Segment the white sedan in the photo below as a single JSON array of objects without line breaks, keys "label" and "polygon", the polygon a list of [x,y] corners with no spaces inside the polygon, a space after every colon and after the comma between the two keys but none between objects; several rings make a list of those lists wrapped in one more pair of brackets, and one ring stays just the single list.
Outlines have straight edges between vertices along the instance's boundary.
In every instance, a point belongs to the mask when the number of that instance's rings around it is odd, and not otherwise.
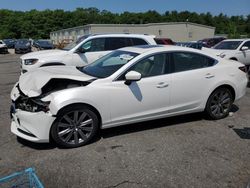
[{"label": "white sedan", "polygon": [[203,47],[202,50],[209,52],[221,57],[222,58],[238,61],[246,65],[248,70],[249,70],[250,64],[250,39],[228,39],[222,41],[213,47],[211,48],[207,48]]},{"label": "white sedan", "polygon": [[61,66],[53,67],[45,67],[22,75],[12,91],[11,96],[13,103],[11,107],[11,114],[12,118],[11,131],[18,136],[34,142],[48,142],[52,139],[64,147],[78,147],[86,144],[94,137],[98,130],[116,126],[172,116],[203,111],[212,119],[220,119],[227,116],[234,101],[244,96],[248,80],[244,64],[223,59],[195,49],[172,46],[139,46],[125,48],[114,51],[86,67],[65,67]]}]

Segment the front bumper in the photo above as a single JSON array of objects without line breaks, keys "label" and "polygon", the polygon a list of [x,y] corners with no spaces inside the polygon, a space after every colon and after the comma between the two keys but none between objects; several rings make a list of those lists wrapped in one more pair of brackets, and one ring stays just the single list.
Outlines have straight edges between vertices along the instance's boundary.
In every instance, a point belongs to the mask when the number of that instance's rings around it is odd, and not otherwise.
[{"label": "front bumper", "polygon": [[48,143],[49,141],[50,133],[50,129],[55,119],[55,118],[51,113],[47,112],[29,112],[18,109],[16,111],[13,105],[11,108],[11,132],[20,137],[26,140],[28,140],[33,142],[44,143]]},{"label": "front bumper", "polygon": [[6,47],[2,47],[4,48],[0,48],[0,53],[8,53],[8,48]]},{"label": "front bumper", "polygon": [[15,53],[26,53],[31,52],[31,49],[29,48],[16,48],[15,51]]}]

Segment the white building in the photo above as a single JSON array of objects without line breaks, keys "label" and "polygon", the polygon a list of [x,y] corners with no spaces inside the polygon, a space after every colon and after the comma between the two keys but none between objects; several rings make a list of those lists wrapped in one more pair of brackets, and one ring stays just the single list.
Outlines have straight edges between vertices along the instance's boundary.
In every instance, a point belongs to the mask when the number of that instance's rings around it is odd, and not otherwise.
[{"label": "white building", "polygon": [[174,41],[181,42],[194,41],[205,38],[214,37],[215,27],[208,26],[194,23],[186,22],[171,22],[167,23],[161,23],[139,24],[92,24],[65,29],[60,30],[56,31],[50,33],[50,39],[54,41],[56,45],[64,39],[68,39],[75,40],[79,37],[85,35],[91,34],[106,33],[127,33],[144,34],[148,34],[155,35],[158,37],[166,38],[170,38]]}]

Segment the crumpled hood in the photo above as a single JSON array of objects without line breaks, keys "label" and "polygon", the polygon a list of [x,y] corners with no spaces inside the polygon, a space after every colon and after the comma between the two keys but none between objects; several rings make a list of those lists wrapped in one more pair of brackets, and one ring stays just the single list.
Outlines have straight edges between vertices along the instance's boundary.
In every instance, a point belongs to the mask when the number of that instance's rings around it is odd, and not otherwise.
[{"label": "crumpled hood", "polygon": [[74,66],[52,66],[50,67],[45,67],[38,69],[37,70],[28,72],[20,76],[19,81],[19,87],[22,92],[26,95],[30,97],[35,97],[40,95],[42,87],[52,79],[57,79],[55,78],[61,79],[65,79],[81,81],[88,81],[94,78],[95,77],[89,76],[81,72]]},{"label": "crumpled hood", "polygon": [[230,53],[236,51],[234,50],[226,50],[216,49],[203,47],[202,46],[202,50],[207,52],[210,53],[215,54],[213,55],[220,56],[222,54]]},{"label": "crumpled hood", "polygon": [[54,49],[52,50],[45,50],[33,52],[26,54],[20,57],[22,59],[35,59],[33,58],[39,59],[43,59],[43,58],[45,59],[49,57],[53,57],[53,56],[62,58],[62,60],[64,56],[68,54],[68,51]]}]

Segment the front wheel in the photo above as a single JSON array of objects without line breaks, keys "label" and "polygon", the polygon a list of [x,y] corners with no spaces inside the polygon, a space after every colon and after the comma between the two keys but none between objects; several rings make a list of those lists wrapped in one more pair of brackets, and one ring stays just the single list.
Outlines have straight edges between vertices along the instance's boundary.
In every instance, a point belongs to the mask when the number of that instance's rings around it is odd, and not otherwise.
[{"label": "front wheel", "polygon": [[224,117],[228,116],[230,110],[232,106],[233,101],[233,97],[231,91],[227,88],[218,88],[211,94],[207,102],[205,111],[210,118],[215,120],[224,118]]},{"label": "front wheel", "polygon": [[98,129],[98,127],[99,121],[97,116],[96,113],[86,106],[82,106],[76,105],[77,106],[72,106],[63,110],[59,113],[57,118],[52,126],[51,131],[51,135],[55,142],[59,145],[69,148],[73,148],[85,145],[86,144],[94,137]]}]

